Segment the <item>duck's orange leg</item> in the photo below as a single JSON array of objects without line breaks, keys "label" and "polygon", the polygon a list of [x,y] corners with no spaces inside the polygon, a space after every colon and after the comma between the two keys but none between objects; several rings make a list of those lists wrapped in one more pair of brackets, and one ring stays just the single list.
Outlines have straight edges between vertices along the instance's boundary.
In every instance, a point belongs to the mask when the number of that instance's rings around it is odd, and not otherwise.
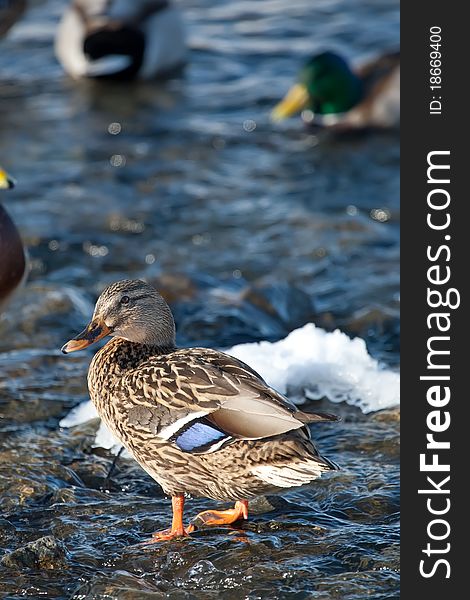
[{"label": "duck's orange leg", "polygon": [[248,500],[241,500],[236,502],[233,509],[223,510],[219,511],[215,510],[210,510],[199,513],[194,520],[196,524],[200,521],[203,525],[210,526],[217,526],[231,524],[239,520],[244,519],[244,520],[248,519]]},{"label": "duck's orange leg", "polygon": [[183,526],[184,496],[181,494],[172,497],[172,505],[173,515],[171,528],[163,531],[154,533],[151,538],[147,543],[151,543],[170,540],[178,537],[182,537],[192,533],[195,529],[194,525],[190,525],[186,528]]}]

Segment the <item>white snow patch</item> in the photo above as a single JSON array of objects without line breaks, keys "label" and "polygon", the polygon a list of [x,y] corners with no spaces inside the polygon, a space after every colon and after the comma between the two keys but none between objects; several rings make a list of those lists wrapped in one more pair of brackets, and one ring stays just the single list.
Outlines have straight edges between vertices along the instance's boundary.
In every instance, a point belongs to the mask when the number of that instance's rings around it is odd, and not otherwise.
[{"label": "white snow patch", "polygon": [[264,341],[259,343],[241,344],[233,347],[227,352],[250,365],[273,387],[284,394],[289,394],[292,400],[303,400],[304,393],[309,399],[319,399],[326,396],[332,402],[344,402],[357,406],[365,413],[392,407],[399,404],[399,374],[384,368],[368,354],[365,342],[362,338],[351,339],[339,330],[328,332],[310,323],[293,331],[285,339],[272,343]]}]

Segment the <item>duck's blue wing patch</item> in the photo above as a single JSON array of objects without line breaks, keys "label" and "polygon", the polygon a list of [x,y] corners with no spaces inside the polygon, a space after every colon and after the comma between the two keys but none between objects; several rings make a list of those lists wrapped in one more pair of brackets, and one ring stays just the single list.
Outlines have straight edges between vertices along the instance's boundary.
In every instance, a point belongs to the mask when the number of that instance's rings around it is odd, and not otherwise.
[{"label": "duck's blue wing patch", "polygon": [[201,453],[210,452],[218,449],[233,438],[204,419],[200,419],[192,422],[182,430],[178,431],[171,439],[182,451],[192,453]]}]

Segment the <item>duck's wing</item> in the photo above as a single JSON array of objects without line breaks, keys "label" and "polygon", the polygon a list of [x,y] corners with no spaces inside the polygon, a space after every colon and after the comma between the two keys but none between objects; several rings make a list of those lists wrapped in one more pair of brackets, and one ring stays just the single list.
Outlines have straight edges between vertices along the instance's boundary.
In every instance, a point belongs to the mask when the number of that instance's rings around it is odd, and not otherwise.
[{"label": "duck's wing", "polygon": [[333,128],[339,131],[351,129],[374,128],[388,128],[398,126],[400,118],[400,55],[398,51],[384,54],[355,70],[363,83],[364,91],[363,100],[346,114]]},{"label": "duck's wing", "polygon": [[179,350],[169,355],[153,357],[125,378],[124,385],[132,394],[131,421],[136,410],[140,413],[145,412],[145,419],[140,419],[139,425],[158,437],[172,442],[183,451],[201,453],[212,452],[238,439],[262,439],[304,427],[305,423],[323,421],[336,421],[337,417],[323,413],[305,413],[300,411],[285,397],[268,386],[261,377],[246,364],[224,353],[205,349]]},{"label": "duck's wing", "polygon": [[365,63],[357,68],[356,72],[363,82],[366,90],[370,90],[377,84],[392,75],[400,65],[400,51],[393,51],[381,55]]}]

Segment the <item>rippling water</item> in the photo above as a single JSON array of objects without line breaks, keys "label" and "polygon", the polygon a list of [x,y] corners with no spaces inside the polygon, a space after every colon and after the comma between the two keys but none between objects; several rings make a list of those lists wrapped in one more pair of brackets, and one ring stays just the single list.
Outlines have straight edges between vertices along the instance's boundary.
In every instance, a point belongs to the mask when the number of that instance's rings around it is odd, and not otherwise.
[{"label": "rippling water", "polygon": [[[3,198],[27,242],[32,266],[29,283],[0,321],[0,546],[2,552],[19,551],[0,565],[0,596],[7,598],[250,598],[382,599],[398,597],[398,413],[393,411],[364,415],[356,408],[339,405],[343,423],[316,427],[314,433],[324,454],[339,462],[343,469],[308,488],[258,503],[258,515],[240,531],[200,531],[189,540],[142,549],[134,545],[169,523],[170,507],[155,484],[133,463],[122,461],[111,481],[104,480],[111,461],[108,452],[91,448],[97,424],[90,423],[71,430],[60,430],[57,422],[87,396],[85,378],[89,355],[61,356],[57,348],[83,326],[103,285],[123,277],[146,277],[157,284],[174,308],[180,344],[224,347],[243,342],[278,339],[307,322],[364,338],[372,355],[394,369],[399,361],[399,224],[398,135],[391,133],[335,139],[311,134],[295,118],[278,127],[269,124],[268,111],[289,86],[303,57],[316,49],[332,46],[359,60],[397,44],[399,17],[397,1],[321,0],[183,1],[192,53],[184,77],[164,85],[106,86],[67,80],[54,58],[51,42],[63,1],[36,1],[21,23],[0,44],[0,161],[19,181],[16,191]],[[188,502],[188,517],[210,504],[205,499]],[[52,538],[31,549],[27,544],[45,536]]]}]

